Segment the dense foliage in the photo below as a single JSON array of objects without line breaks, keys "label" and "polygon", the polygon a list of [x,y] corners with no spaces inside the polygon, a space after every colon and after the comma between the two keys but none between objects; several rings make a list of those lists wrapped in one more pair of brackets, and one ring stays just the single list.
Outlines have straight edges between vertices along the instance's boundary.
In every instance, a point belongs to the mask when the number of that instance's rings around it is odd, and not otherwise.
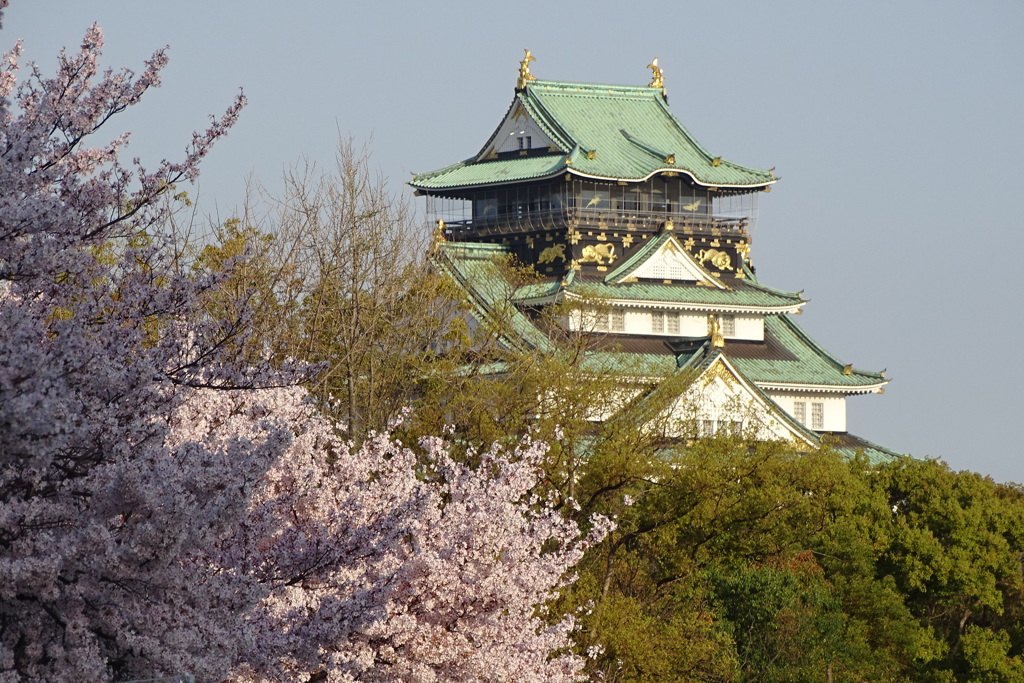
[{"label": "dense foliage", "polygon": [[[621,376],[585,368],[586,340],[566,335],[544,353],[517,347],[501,319],[479,324],[453,284],[429,266],[430,243],[409,226],[408,210],[367,173],[366,157],[344,142],[332,173],[294,172],[269,212],[254,207],[219,228],[211,244],[183,245],[168,228],[175,182],[195,178],[199,161],[239,114],[241,98],[175,162],[148,171],[118,162],[123,139],[89,150],[87,138],[158,83],[166,57],[159,51],[139,75],[98,71],[101,34],[93,27],[79,52],[62,55],[55,78],[34,75],[16,88],[19,46],[6,56],[0,76],[0,674],[3,680],[126,680],[188,671],[203,680],[571,681],[583,675],[602,681],[840,681],[1008,682],[1024,680],[1024,489],[910,457],[884,466],[735,437],[683,442],[662,438],[664,409],[690,378],[680,376],[624,405]],[[532,274],[509,262],[508,282],[527,282]]]},{"label": "dense foliage", "polygon": [[103,35],[93,26],[78,52],[61,54],[56,77],[46,79],[37,68],[16,88],[20,45],[5,57],[0,75],[0,678],[4,680],[91,681],[139,679],[188,672],[202,680],[460,680],[577,681],[584,660],[568,649],[573,617],[541,612],[587,545],[600,540],[610,525],[595,517],[588,538],[533,492],[544,447],[531,441],[482,451],[476,469],[455,462],[439,438],[421,439],[418,457],[384,434],[361,429],[358,445],[314,408],[289,361],[260,355],[252,288],[237,285],[253,267],[246,253],[182,269],[181,248],[166,229],[175,182],[193,179],[210,145],[230,128],[245,100],[240,97],[206,133],[196,134],[181,163],[162,162],[153,172],[119,163],[124,136],[96,150],[86,145],[106,122],[156,86],[167,57],[158,51],[140,75],[97,69]]}]

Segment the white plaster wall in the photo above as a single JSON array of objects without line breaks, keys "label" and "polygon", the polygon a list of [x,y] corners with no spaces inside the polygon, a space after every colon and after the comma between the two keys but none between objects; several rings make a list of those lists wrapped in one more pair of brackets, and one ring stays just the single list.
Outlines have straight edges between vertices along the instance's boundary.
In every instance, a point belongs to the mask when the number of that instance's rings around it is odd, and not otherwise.
[{"label": "white plaster wall", "polygon": [[735,336],[726,336],[727,339],[734,338],[734,339],[764,341],[764,323],[763,316],[758,316],[738,315],[735,315],[735,324],[736,332]]},{"label": "white plaster wall", "polygon": [[824,427],[818,431],[847,432],[846,410],[846,397],[820,394],[770,391],[765,392],[787,413],[795,418],[795,403],[801,401],[806,403],[806,426],[811,428],[812,403],[823,403]]},{"label": "white plaster wall", "polygon": [[688,257],[684,257],[681,252],[664,248],[659,252],[649,259],[632,273],[633,277],[666,280],[679,280],[705,282],[710,279]]},{"label": "white plaster wall", "polygon": [[538,125],[526,116],[522,116],[518,119],[511,117],[505,121],[495,137],[493,144],[497,152],[519,151],[518,136],[530,136],[531,149],[547,148],[552,142]]},{"label": "white plaster wall", "polygon": [[718,426],[725,422],[741,422],[744,435],[763,440],[790,440],[793,436],[788,427],[771,415],[769,408],[738,384],[718,377],[704,377],[693,383],[674,405],[671,412],[672,424],[675,430],[672,436],[691,435],[696,427],[699,433],[702,421],[712,421]]},{"label": "white plaster wall", "polygon": [[[624,330],[605,330],[610,333],[663,336],[668,337],[700,337],[708,335],[707,314],[689,311],[678,311],[680,327],[679,332],[669,332],[666,319],[666,332],[654,333],[652,324],[653,310],[645,308],[623,307],[613,307],[624,312]],[[744,315],[735,315],[736,334],[725,337],[729,339],[762,341],[764,337],[764,324],[762,316]],[[573,311],[565,321],[569,329],[574,331],[595,329],[595,312]],[[609,322],[610,326],[612,308],[608,308]],[[664,309],[667,314],[670,309]]]}]

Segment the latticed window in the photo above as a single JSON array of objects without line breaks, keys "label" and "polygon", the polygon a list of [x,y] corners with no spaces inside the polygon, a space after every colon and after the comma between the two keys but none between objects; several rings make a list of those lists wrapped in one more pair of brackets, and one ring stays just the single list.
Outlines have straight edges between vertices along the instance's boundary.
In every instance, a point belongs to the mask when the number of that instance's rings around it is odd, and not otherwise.
[{"label": "latticed window", "polygon": [[811,403],[811,428],[817,430],[824,429],[824,407],[823,403],[817,402]]},{"label": "latticed window", "polygon": [[666,314],[666,329],[669,334],[680,334],[680,318],[678,312],[670,312]]},{"label": "latticed window", "polygon": [[735,317],[734,315],[720,315],[720,325],[722,336],[729,337],[735,336],[736,332]]},{"label": "latticed window", "polygon": [[666,267],[664,263],[656,263],[651,266],[651,274],[653,278],[668,279],[668,272]]},{"label": "latticed window", "polygon": [[623,309],[613,309],[611,312],[611,331],[620,331],[620,332],[625,330],[625,313]]},{"label": "latticed window", "polygon": [[654,311],[652,314],[652,333],[665,333],[665,313],[662,311]]},{"label": "latticed window", "polygon": [[806,406],[806,402],[802,401],[794,402],[794,406],[793,417],[801,424],[806,425],[807,421]]}]

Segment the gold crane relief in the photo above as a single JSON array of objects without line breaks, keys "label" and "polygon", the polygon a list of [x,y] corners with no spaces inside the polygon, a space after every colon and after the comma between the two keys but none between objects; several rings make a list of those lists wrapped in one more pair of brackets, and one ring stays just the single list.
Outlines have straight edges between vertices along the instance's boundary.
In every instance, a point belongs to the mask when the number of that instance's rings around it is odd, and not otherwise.
[{"label": "gold crane relief", "polygon": [[702,249],[696,254],[698,261],[702,263],[708,260],[716,268],[720,270],[733,270],[731,263],[731,258],[727,252],[716,249]]},{"label": "gold crane relief", "polygon": [[566,261],[565,250],[566,244],[558,244],[544,249],[541,252],[536,263],[541,264],[552,263],[557,259],[561,259],[563,263]]},{"label": "gold crane relief", "polygon": [[587,204],[584,208],[589,208],[598,204],[604,199],[600,194],[596,194]]},{"label": "gold crane relief", "polygon": [[595,263],[600,264],[611,263],[615,258],[615,245],[610,243],[603,243],[605,244],[587,245],[583,246],[579,263]]},{"label": "gold crane relief", "polygon": [[694,202],[682,206],[683,210],[690,212],[694,212],[698,210],[701,204],[702,199],[698,198]]}]

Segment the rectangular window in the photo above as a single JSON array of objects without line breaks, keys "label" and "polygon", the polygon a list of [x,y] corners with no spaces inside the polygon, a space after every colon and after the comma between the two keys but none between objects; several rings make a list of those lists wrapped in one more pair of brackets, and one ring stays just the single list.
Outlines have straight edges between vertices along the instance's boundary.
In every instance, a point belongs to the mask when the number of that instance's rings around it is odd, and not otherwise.
[{"label": "rectangular window", "polygon": [[717,433],[720,435],[725,435],[735,437],[741,437],[743,432],[742,425],[742,421],[726,420],[719,420],[717,423]]},{"label": "rectangular window", "polygon": [[609,207],[609,195],[607,191],[589,190],[583,190],[581,198],[583,210],[607,210]]},{"label": "rectangular window", "polygon": [[613,309],[611,312],[611,331],[620,331],[620,332],[625,330],[624,317],[624,309]]},{"label": "rectangular window", "polygon": [[735,315],[721,315],[720,317],[721,331],[724,337],[734,337],[736,333],[735,320]]},{"label": "rectangular window", "polygon": [[598,331],[609,331],[609,314],[606,312],[597,312],[595,315],[594,329]]},{"label": "rectangular window", "polygon": [[713,437],[715,433],[715,427],[716,425],[714,420],[699,420],[700,427],[699,432],[701,437]]},{"label": "rectangular window", "polygon": [[652,333],[665,333],[665,313],[660,311],[652,312]]},{"label": "rectangular window", "polygon": [[794,402],[794,408],[793,415],[797,422],[806,426],[807,419],[806,410],[806,402],[802,401]]},{"label": "rectangular window", "polygon": [[811,429],[820,430],[824,429],[823,403],[816,402],[811,404]]},{"label": "rectangular window", "polygon": [[670,334],[680,334],[680,318],[678,312],[670,312],[666,314],[667,318],[667,332]]},{"label": "rectangular window", "polygon": [[651,274],[653,278],[660,279],[665,279],[668,277],[668,273],[666,267],[664,263],[656,263],[651,266]]}]

